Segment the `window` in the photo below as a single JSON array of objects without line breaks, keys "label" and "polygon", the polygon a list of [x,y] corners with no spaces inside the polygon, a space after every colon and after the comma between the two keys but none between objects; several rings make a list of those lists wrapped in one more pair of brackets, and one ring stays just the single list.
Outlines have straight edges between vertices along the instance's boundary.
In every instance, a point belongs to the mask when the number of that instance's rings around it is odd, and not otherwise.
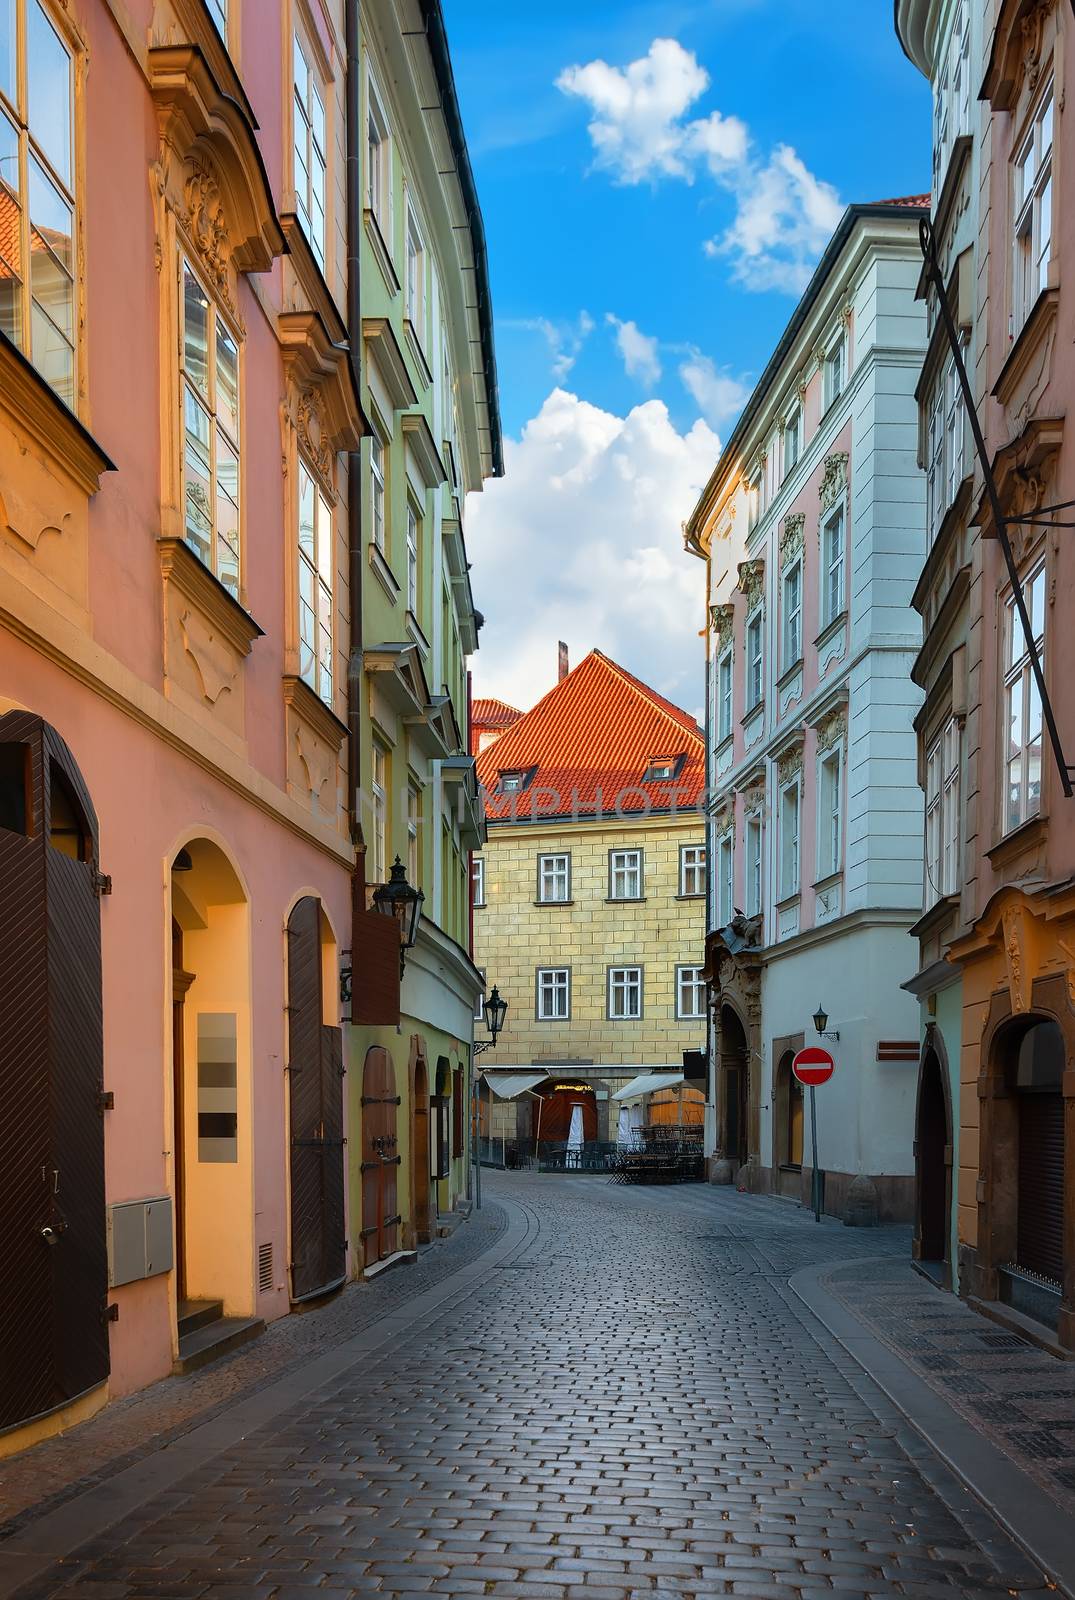
[{"label": "window", "polygon": [[475,856],[472,861],[472,903],[474,907],[484,907],[486,903],[485,872],[485,862],[483,857]]},{"label": "window", "polygon": [[542,968],[537,971],[537,1020],[568,1020],[570,1012],[570,968]]},{"label": "window", "polygon": [[485,1020],[484,1008],[485,1000],[485,990],[487,975],[487,969],[480,966],[477,970],[482,980],[482,992],[476,997],[473,1020],[480,1023]]},{"label": "window", "polygon": [[693,1020],[705,1018],[705,1006],[706,984],[701,966],[676,966],[676,1018],[682,1020]]},{"label": "window", "polygon": [[822,531],[822,626],[829,626],[845,609],[844,557],[845,541],[845,512],[842,502],[825,520]]},{"label": "window", "polygon": [[648,763],[643,774],[643,782],[649,783],[673,781],[678,774],[685,759],[683,755],[668,757],[654,757]]},{"label": "window", "polygon": [[[950,356],[934,381],[928,402],[927,429],[927,516],[930,535],[934,538],[967,472],[967,437],[966,416],[954,356]],[[969,337],[964,333],[961,337],[961,350],[965,361],[969,348]]]},{"label": "window", "polygon": [[[1007,745],[1005,831],[1009,831],[1039,812],[1041,797],[1042,715],[1040,700],[1014,599],[1009,598],[1005,606],[1004,633],[1004,709]],[[1022,591],[1044,671],[1045,571],[1042,563],[1024,582]]]},{"label": "window", "polygon": [[749,712],[762,702],[764,689],[763,671],[764,649],[764,622],[763,611],[759,606],[747,620],[745,634],[746,678],[746,708]]},{"label": "window", "polygon": [[947,53],[935,82],[933,114],[933,159],[934,193],[940,193],[955,140],[970,131],[970,18],[968,0],[961,0],[955,19]]},{"label": "window", "polygon": [[2,0],[0,7],[0,328],[33,364],[64,403],[74,409],[76,394],[74,205],[74,64],[71,52],[39,0]]},{"label": "window", "polygon": [[734,913],[733,896],[734,846],[734,835],[730,829],[719,839],[718,850],[717,877],[718,904],[717,908],[718,926],[727,927]]},{"label": "window", "polygon": [[182,260],[182,306],[181,361],[184,410],[184,456],[185,536],[187,544],[233,595],[238,596],[240,580],[239,527],[239,365],[238,346],[187,259]]},{"label": "window", "polygon": [[818,815],[817,874],[819,881],[840,871],[842,857],[842,768],[841,749],[837,747],[823,756],[819,764],[818,781]]},{"label": "window", "polygon": [[387,756],[383,748],[375,741],[373,745],[371,779],[373,803],[373,848],[372,871],[369,881],[378,884],[385,882],[387,877]]},{"label": "window", "polygon": [[309,62],[300,37],[294,38],[293,179],[300,219],[319,265],[324,269],[326,245],[326,124],[323,90]]},{"label": "window", "polygon": [[614,900],[636,900],[642,898],[642,851],[637,849],[610,851],[610,878],[609,899]]},{"label": "window", "polygon": [[960,880],[959,856],[961,765],[961,735],[958,723],[952,717],[928,748],[926,759],[926,898],[928,904],[957,891]]},{"label": "window", "polygon": [[789,414],[785,421],[782,432],[782,454],[783,476],[787,477],[796,465],[799,457],[801,442],[802,412],[797,404]]},{"label": "window", "polygon": [[706,849],[704,845],[680,846],[680,896],[691,897],[705,895],[706,862]]},{"label": "window", "polygon": [[1042,95],[1028,131],[1014,161],[1014,222],[1015,250],[1013,334],[1021,328],[1039,295],[1048,285],[1048,269],[1051,252],[1052,212],[1053,86],[1050,82]]},{"label": "window", "polygon": [[732,650],[730,646],[721,654],[718,663],[718,743],[731,737],[733,725],[733,659]]},{"label": "window", "polygon": [[780,900],[786,900],[798,894],[800,887],[800,794],[799,785],[796,780],[782,790],[780,808]]},{"label": "window", "polygon": [[408,210],[406,242],[406,313],[419,340],[424,339],[425,323],[425,252],[421,234],[413,214]]},{"label": "window", "polygon": [[407,606],[413,616],[418,617],[419,589],[420,526],[418,517],[413,507],[408,504],[407,513]]},{"label": "window", "polygon": [[784,572],[782,580],[783,606],[783,670],[788,670],[800,660],[802,655],[802,562],[798,559]]},{"label": "window", "polygon": [[379,428],[375,422],[371,427],[370,438],[372,517],[372,536],[374,545],[382,555],[386,555],[386,448]]},{"label": "window", "polygon": [[746,855],[745,887],[746,915],[756,915],[762,910],[763,822],[759,813],[747,817],[745,833]]},{"label": "window", "polygon": [[525,788],[528,775],[526,771],[506,771],[500,773],[499,778],[500,793],[507,794],[520,792]]},{"label": "window", "polygon": [[826,356],[824,366],[824,402],[827,409],[839,398],[845,386],[846,340],[842,333]]},{"label": "window", "polygon": [[566,853],[543,855],[538,857],[538,901],[544,903],[563,903],[570,899],[570,855]]},{"label": "window", "polygon": [[372,83],[368,83],[367,154],[367,187],[369,207],[384,239],[391,239],[391,146],[387,122]]},{"label": "window", "polygon": [[422,877],[420,849],[421,819],[421,797],[420,792],[413,783],[408,785],[407,804],[408,862],[408,880],[413,887],[420,886]]},{"label": "window", "polygon": [[611,1020],[636,1020],[642,1017],[642,970],[639,966],[626,967],[609,967],[608,972],[608,1015]]},{"label": "window", "polygon": [[761,512],[761,472],[759,468],[749,481],[747,488],[747,526],[749,532],[758,524]]},{"label": "window", "polygon": [[324,494],[300,457],[298,473],[299,520],[298,539],[299,562],[299,676],[331,707],[333,695],[333,530],[332,511]]},{"label": "window", "polygon": [[227,42],[228,0],[207,0],[209,12],[223,39]]}]

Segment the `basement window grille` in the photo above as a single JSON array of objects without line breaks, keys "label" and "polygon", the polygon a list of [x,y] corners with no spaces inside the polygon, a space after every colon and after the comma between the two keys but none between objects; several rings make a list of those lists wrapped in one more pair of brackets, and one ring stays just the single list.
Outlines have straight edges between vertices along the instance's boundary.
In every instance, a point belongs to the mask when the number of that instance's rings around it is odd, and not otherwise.
[{"label": "basement window grille", "polygon": [[274,1279],[273,1244],[269,1242],[258,1247],[258,1284],[259,1292],[268,1292],[273,1289]]}]

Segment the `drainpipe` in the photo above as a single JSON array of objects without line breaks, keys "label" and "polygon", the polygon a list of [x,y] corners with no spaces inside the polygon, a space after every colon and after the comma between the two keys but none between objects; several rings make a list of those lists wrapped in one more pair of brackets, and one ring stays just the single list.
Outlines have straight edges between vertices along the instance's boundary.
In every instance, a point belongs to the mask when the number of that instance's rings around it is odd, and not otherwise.
[{"label": "drainpipe", "polygon": [[[361,763],[361,710],[364,679],[363,656],[363,561],[361,449],[350,452],[348,460],[348,524],[350,608],[350,640],[347,707],[349,796],[348,807],[351,839],[357,854],[352,880],[352,916],[365,910],[365,850],[361,819],[362,768]],[[347,319],[350,363],[357,391],[361,394],[362,314],[360,284],[360,253],[363,224],[363,164],[362,159],[360,9],[359,0],[349,0],[345,7],[347,71],[346,88],[347,301]],[[356,946],[352,927],[352,950]]]}]

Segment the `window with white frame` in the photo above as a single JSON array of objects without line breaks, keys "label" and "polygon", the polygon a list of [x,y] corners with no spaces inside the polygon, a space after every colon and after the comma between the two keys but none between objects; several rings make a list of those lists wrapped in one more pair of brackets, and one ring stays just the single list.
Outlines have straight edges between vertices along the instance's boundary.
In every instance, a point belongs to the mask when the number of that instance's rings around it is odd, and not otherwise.
[{"label": "window with white frame", "polygon": [[746,621],[745,631],[746,689],[746,710],[750,711],[760,703],[763,697],[764,687],[763,671],[764,667],[764,614],[760,605]]},{"label": "window with white frame", "polygon": [[181,259],[181,375],[184,416],[184,448],[183,461],[185,542],[231,593],[237,597],[240,584],[239,457],[239,354],[237,342],[188,259]]},{"label": "window with white frame", "polygon": [[300,219],[319,265],[324,269],[326,250],[326,186],[327,152],[326,120],[323,87],[310,61],[308,50],[297,33],[294,38],[293,161],[293,179]]},{"label": "window with white frame", "polygon": [[[1005,722],[1006,768],[1005,830],[1010,831],[1039,812],[1041,800],[1042,729],[1041,702],[1021,624],[1013,598],[1009,596],[1004,609],[1003,646],[1003,701]],[[1043,669],[1045,665],[1045,569],[1041,562],[1023,582],[1023,596]]]},{"label": "window with white frame", "polygon": [[538,900],[542,903],[566,903],[570,896],[570,855],[566,853],[540,855],[538,859]]},{"label": "window with white frame", "polygon": [[73,410],[76,398],[75,225],[76,191],[74,168],[74,56],[46,6],[38,0],[5,0],[0,6],[0,328],[28,359],[64,403]]},{"label": "window with white frame", "polygon": [[734,911],[733,899],[734,889],[734,831],[730,828],[723,833],[718,842],[717,861],[717,891],[718,897],[717,914],[719,927],[726,927],[731,922]]},{"label": "window with white frame", "polygon": [[391,143],[388,122],[372,82],[367,80],[368,104],[367,129],[366,172],[368,206],[376,221],[383,237],[391,249]]},{"label": "window with white frame", "polygon": [[822,528],[822,626],[828,626],[845,610],[844,558],[845,554],[845,509],[842,500],[825,518]]},{"label": "window with white frame", "polygon": [[418,516],[413,506],[408,503],[407,512],[407,606],[413,616],[418,617],[419,591],[420,525]]},{"label": "window with white frame", "polygon": [[407,802],[408,868],[408,880],[413,887],[420,886],[422,879],[420,844],[421,832],[421,793],[413,782],[408,785]]},{"label": "window with white frame", "polygon": [[787,671],[799,661],[802,655],[802,558],[797,558],[782,574],[783,671]]},{"label": "window with white frame", "polygon": [[1054,89],[1051,81],[1041,95],[1026,134],[1016,153],[1013,165],[1013,189],[1014,223],[1013,334],[1020,330],[1040,294],[1048,285],[1048,272],[1052,241],[1052,196]]},{"label": "window with white frame", "polygon": [[800,786],[797,778],[781,790],[780,801],[780,900],[786,900],[800,893]]},{"label": "window with white frame", "polygon": [[228,30],[228,0],[207,0],[209,12],[222,38],[227,42]]},{"label": "window with white frame", "polygon": [[961,768],[961,734],[958,722],[952,716],[931,743],[926,754],[926,897],[928,905],[958,890],[960,878],[959,861]]},{"label": "window with white frame", "polygon": [[762,910],[763,866],[763,821],[759,812],[747,816],[745,830],[745,909],[747,915],[756,915]]},{"label": "window with white frame", "polygon": [[610,875],[609,896],[610,900],[636,900],[642,898],[642,853],[640,849],[615,850],[610,852]]},{"label": "window with white frame", "polygon": [[732,648],[730,644],[722,653],[718,661],[718,742],[722,742],[731,736],[733,725],[733,657]]},{"label": "window with white frame", "polygon": [[326,496],[300,456],[298,465],[299,647],[299,674],[326,704],[331,706],[333,697],[333,590],[334,536],[332,510]]},{"label": "window with white frame", "polygon": [[680,846],[680,885],[679,892],[682,897],[695,897],[705,895],[706,861],[706,847],[702,845]]},{"label": "window with white frame", "polygon": [[826,409],[836,401],[844,390],[846,379],[846,337],[841,332],[825,356],[823,385],[824,395],[824,402]]},{"label": "window with white frame", "polygon": [[570,1012],[570,968],[538,968],[537,977],[537,1002],[536,1011],[538,1020],[567,1020]]},{"label": "window with white frame", "polygon": [[487,969],[483,967],[478,967],[477,970],[482,980],[483,988],[476,998],[473,1020],[480,1023],[484,1021],[484,1014],[485,994],[484,992],[487,975]]},{"label": "window with white frame", "polygon": [[387,756],[383,747],[375,739],[372,749],[371,783],[373,819],[373,847],[372,870],[368,881],[378,884],[385,882],[387,877],[386,857],[387,851]]},{"label": "window with white frame", "polygon": [[406,237],[406,313],[419,340],[424,339],[425,327],[425,249],[422,236],[413,212],[408,209]]},{"label": "window with white frame", "polygon": [[706,1014],[706,983],[703,973],[703,968],[696,966],[678,965],[676,969],[676,1017],[680,1020],[694,1020],[703,1019]]},{"label": "window with white frame", "polygon": [[382,556],[386,555],[386,502],[387,450],[379,423],[372,421],[370,435],[372,538],[373,543]]},{"label": "window with white frame", "polygon": [[822,754],[818,767],[817,874],[819,881],[840,872],[842,860],[842,754],[840,745]]},{"label": "window with white frame", "polygon": [[797,464],[801,448],[802,412],[799,405],[795,405],[786,417],[782,432],[782,459],[783,477],[787,477]]},{"label": "window with white frame", "polygon": [[970,9],[968,0],[961,0],[955,15],[947,52],[935,79],[933,114],[933,193],[940,193],[953,147],[959,137],[970,132],[971,84],[970,53]]},{"label": "window with white frame", "polygon": [[474,856],[472,860],[472,904],[476,907],[484,907],[486,903],[485,872],[485,859],[481,856]]},{"label": "window with white frame", "polygon": [[[947,512],[954,501],[968,468],[966,414],[954,356],[950,354],[935,378],[929,394],[927,420],[927,521],[931,537],[935,537]],[[963,359],[967,358],[970,337],[964,332],[960,340]]]},{"label": "window with white frame", "polygon": [[608,969],[608,1017],[613,1020],[636,1020],[642,1017],[642,968],[637,966],[615,966]]},{"label": "window with white frame", "polygon": [[761,512],[761,494],[762,474],[759,467],[748,482],[746,494],[747,498],[747,527],[749,531],[757,525]]}]

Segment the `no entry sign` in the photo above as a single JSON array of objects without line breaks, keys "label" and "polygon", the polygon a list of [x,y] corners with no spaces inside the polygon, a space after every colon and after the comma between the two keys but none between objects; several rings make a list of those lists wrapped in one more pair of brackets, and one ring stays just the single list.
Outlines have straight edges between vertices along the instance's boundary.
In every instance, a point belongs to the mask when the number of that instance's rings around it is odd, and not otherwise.
[{"label": "no entry sign", "polygon": [[835,1065],[832,1055],[821,1046],[809,1046],[798,1051],[792,1060],[792,1072],[802,1084],[813,1087],[827,1082],[833,1074]]}]

